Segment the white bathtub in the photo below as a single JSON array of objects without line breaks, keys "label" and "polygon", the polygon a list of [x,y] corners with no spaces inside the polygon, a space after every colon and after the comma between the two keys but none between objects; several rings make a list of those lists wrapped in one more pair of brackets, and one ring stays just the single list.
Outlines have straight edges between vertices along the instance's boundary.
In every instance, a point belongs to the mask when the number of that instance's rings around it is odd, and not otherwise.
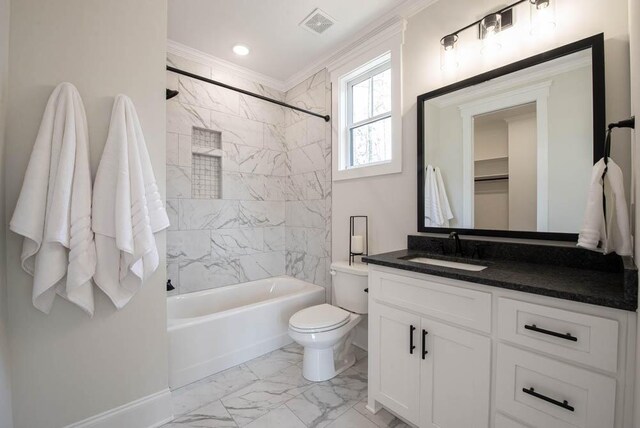
[{"label": "white bathtub", "polygon": [[325,291],[322,287],[287,276],[282,276],[183,295],[169,297],[167,302],[169,347],[169,383],[171,388],[175,389],[279,348],[292,342],[288,335],[288,322],[291,315],[304,308],[325,302]]}]

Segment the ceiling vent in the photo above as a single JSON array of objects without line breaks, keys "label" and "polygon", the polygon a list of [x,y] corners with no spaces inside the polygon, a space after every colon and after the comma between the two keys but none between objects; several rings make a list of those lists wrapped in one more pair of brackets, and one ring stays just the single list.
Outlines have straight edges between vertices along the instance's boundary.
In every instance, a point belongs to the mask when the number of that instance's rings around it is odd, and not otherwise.
[{"label": "ceiling vent", "polygon": [[333,26],[336,21],[326,13],[318,8],[317,8],[303,20],[300,24],[303,28],[315,34],[322,34],[328,29]]}]

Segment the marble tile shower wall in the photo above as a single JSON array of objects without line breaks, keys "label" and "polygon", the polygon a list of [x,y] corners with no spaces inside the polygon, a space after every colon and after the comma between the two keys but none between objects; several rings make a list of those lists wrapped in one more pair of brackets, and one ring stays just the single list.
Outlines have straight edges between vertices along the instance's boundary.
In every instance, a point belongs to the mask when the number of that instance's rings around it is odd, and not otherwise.
[{"label": "marble tile shower wall", "polygon": [[[179,89],[179,96],[167,102],[167,206],[172,224],[167,236],[167,276],[176,288],[173,294],[186,293],[280,275],[287,274],[325,286],[330,282],[328,275],[330,240],[329,224],[330,198],[330,146],[327,142],[326,127],[321,119],[290,113],[288,109],[212,85],[168,72],[167,87]],[[168,54],[168,64],[245,89],[321,112],[327,111],[326,79],[323,72],[293,89],[287,94],[214,68]],[[222,199],[197,198],[192,195],[192,151],[201,152],[192,146],[192,135],[194,127],[220,132],[222,143]]]},{"label": "marble tile shower wall", "polygon": [[[325,287],[327,291],[327,301],[331,302],[330,289],[331,280],[329,276],[331,240],[331,151],[330,128],[322,119],[288,109],[285,113],[286,128],[285,132],[290,170],[287,179],[285,228],[286,232],[286,268],[287,274]],[[285,102],[322,114],[329,114],[331,104],[330,81],[325,69],[287,92]]]},{"label": "marble tile shower wall", "polygon": [[[223,286],[285,274],[285,190],[287,171],[287,147],[284,136],[285,112],[282,107],[176,74],[167,72],[168,87],[178,89],[179,95],[167,103],[167,204],[172,224],[167,236],[167,274],[176,288],[175,293],[185,293]],[[220,132],[222,145],[221,199],[197,198],[192,193],[193,172],[192,167],[192,134],[195,127]],[[282,100],[286,94],[234,76],[222,74],[218,70],[169,54],[167,63],[179,68]]]}]

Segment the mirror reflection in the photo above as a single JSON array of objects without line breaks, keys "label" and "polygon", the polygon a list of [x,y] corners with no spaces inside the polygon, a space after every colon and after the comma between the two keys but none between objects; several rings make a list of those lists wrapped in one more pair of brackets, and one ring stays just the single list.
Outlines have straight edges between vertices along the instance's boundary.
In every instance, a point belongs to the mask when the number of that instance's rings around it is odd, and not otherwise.
[{"label": "mirror reflection", "polygon": [[514,231],[578,233],[582,222],[594,156],[592,60],[591,49],[586,49],[488,81],[424,100],[424,226]]}]

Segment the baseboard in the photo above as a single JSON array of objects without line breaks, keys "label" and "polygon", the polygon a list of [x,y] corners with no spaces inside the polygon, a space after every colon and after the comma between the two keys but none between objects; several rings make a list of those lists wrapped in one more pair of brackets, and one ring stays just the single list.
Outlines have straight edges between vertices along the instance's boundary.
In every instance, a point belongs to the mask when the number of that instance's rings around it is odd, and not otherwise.
[{"label": "baseboard", "polygon": [[115,408],[67,426],[66,428],[157,428],[173,420],[171,396],[170,389],[166,389]]},{"label": "baseboard", "polygon": [[290,336],[286,332],[284,333],[252,345],[211,359],[175,372],[170,371],[169,380],[169,386],[173,390],[248,361],[292,343]]}]

